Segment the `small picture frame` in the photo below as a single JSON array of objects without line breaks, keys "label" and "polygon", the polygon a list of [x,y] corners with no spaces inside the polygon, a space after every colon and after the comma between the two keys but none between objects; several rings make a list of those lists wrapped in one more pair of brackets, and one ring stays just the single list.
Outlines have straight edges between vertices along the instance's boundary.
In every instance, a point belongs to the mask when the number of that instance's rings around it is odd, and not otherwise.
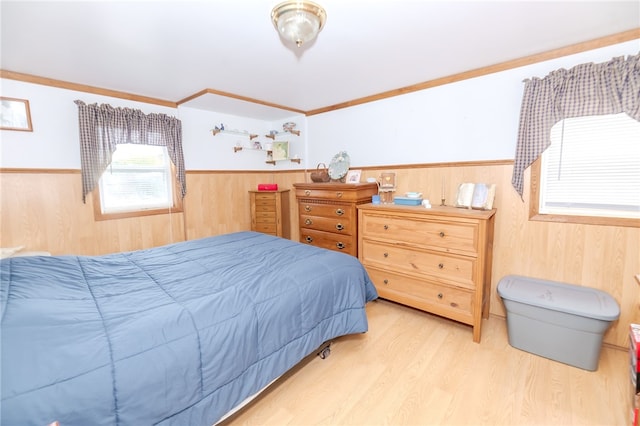
[{"label": "small picture frame", "polygon": [[347,182],[345,183],[358,183],[360,182],[361,174],[362,170],[349,170],[347,173],[345,181]]},{"label": "small picture frame", "polygon": [[28,131],[29,132],[33,131],[28,100],[5,97],[0,97],[0,129],[3,130]]},{"label": "small picture frame", "polygon": [[289,142],[272,142],[272,157],[273,161],[285,160],[289,158]]}]

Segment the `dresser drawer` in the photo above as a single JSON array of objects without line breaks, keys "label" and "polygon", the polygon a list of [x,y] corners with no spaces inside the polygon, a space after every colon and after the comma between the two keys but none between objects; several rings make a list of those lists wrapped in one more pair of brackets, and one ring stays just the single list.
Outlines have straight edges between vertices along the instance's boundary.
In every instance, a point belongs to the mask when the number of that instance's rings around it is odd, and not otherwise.
[{"label": "dresser drawer", "polygon": [[407,273],[419,277],[424,277],[439,282],[449,283],[453,285],[464,287],[470,290],[475,289],[474,278],[475,259],[471,257],[459,256],[440,252],[417,250],[410,247],[383,244],[365,239],[361,244],[361,260],[364,265]]},{"label": "dresser drawer", "polygon": [[348,217],[338,218],[331,218],[319,216],[312,216],[301,214],[300,217],[300,227],[303,228],[313,229],[341,234],[354,235],[356,234],[356,227]]},{"label": "dresser drawer", "polygon": [[369,188],[366,195],[363,195],[362,191],[356,191],[349,188],[333,188],[329,189],[315,188],[300,188],[296,189],[296,197],[299,199],[309,199],[324,200],[352,202],[360,200],[364,197],[368,197],[368,200],[371,200],[371,195],[377,194],[377,186],[375,189]]},{"label": "dresser drawer", "polygon": [[451,252],[457,252],[475,255],[478,250],[478,232],[476,223],[461,223],[437,221],[432,221],[427,219],[392,217],[381,215],[367,214],[363,216],[360,228],[365,238],[373,238],[388,241],[400,241],[404,243],[413,243],[436,250]]},{"label": "dresser drawer", "polygon": [[323,216],[329,218],[345,218],[349,220],[356,220],[356,212],[354,207],[350,205],[324,204],[311,201],[299,202],[298,208],[300,216],[301,215]]},{"label": "dresser drawer", "polygon": [[357,241],[356,236],[338,234],[303,228],[300,228],[300,242],[312,245],[319,247],[342,252],[355,256],[357,255]]},{"label": "dresser drawer", "polygon": [[375,286],[381,298],[388,299],[468,324],[473,324],[473,305],[474,291],[443,285],[429,281],[406,276],[375,268],[367,267],[367,271]]}]

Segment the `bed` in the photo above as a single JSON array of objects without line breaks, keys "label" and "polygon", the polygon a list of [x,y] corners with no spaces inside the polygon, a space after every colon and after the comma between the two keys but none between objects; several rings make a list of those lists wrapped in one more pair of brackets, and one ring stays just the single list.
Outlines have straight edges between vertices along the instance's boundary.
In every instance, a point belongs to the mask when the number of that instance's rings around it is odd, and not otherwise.
[{"label": "bed", "polygon": [[239,232],[143,250],[100,256],[44,256],[8,258],[1,261],[0,319],[1,323],[1,421],[7,425],[45,425],[57,420],[62,425],[212,425],[329,340],[339,336],[367,332],[366,303],[378,296],[364,268],[355,257],[255,232]]}]

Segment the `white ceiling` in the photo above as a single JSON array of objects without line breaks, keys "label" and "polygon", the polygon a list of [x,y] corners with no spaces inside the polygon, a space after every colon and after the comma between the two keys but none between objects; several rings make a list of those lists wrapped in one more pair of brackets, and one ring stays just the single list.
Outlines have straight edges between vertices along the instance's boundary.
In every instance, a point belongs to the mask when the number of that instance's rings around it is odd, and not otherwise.
[{"label": "white ceiling", "polygon": [[[1,66],[3,70],[23,73],[177,102],[207,88],[303,111],[313,110],[458,73],[559,48],[640,27],[640,1],[517,1],[315,0],[327,10],[327,23],[317,39],[299,49],[282,41],[270,22],[270,11],[279,0],[140,1],[9,1],[1,0]],[[227,101],[226,111],[233,114],[236,103],[219,96],[207,95],[190,102],[190,106],[211,109]],[[275,111],[279,114],[292,115],[289,111]]]}]

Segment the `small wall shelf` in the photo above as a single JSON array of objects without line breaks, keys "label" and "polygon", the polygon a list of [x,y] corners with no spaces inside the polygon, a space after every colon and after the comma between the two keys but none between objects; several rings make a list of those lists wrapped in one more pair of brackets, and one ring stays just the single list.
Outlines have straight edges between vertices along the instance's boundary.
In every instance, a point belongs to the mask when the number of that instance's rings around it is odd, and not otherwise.
[{"label": "small wall shelf", "polygon": [[[292,162],[295,163],[300,164],[301,160],[300,158],[289,158],[288,160]],[[268,165],[269,164],[275,165],[277,161],[275,160],[267,160],[265,161]],[[279,161],[283,161],[287,160],[287,159],[283,160],[277,160]]]},{"label": "small wall shelf", "polygon": [[258,137],[258,134],[253,134],[245,131],[227,130],[216,129],[212,129],[211,131],[213,135],[214,136],[220,133],[225,134],[229,134],[236,135],[245,136],[249,138],[249,140],[253,140],[254,138]]},{"label": "small wall shelf", "polygon": [[[240,146],[235,146],[233,149],[235,154],[236,153],[243,150],[244,149],[251,150],[264,151],[266,152],[268,157],[273,154],[271,150],[260,149],[256,148],[248,148]],[[284,161],[288,160],[294,163],[300,164],[302,159],[298,158],[287,158],[289,159],[275,160],[266,160],[265,163],[274,165],[279,161]]]},{"label": "small wall shelf", "polygon": [[293,130],[287,130],[280,132],[272,133],[265,135],[265,137],[275,140],[276,136],[281,135],[286,133],[290,133],[296,135],[296,136],[300,136],[300,130],[295,130],[291,129]]}]

